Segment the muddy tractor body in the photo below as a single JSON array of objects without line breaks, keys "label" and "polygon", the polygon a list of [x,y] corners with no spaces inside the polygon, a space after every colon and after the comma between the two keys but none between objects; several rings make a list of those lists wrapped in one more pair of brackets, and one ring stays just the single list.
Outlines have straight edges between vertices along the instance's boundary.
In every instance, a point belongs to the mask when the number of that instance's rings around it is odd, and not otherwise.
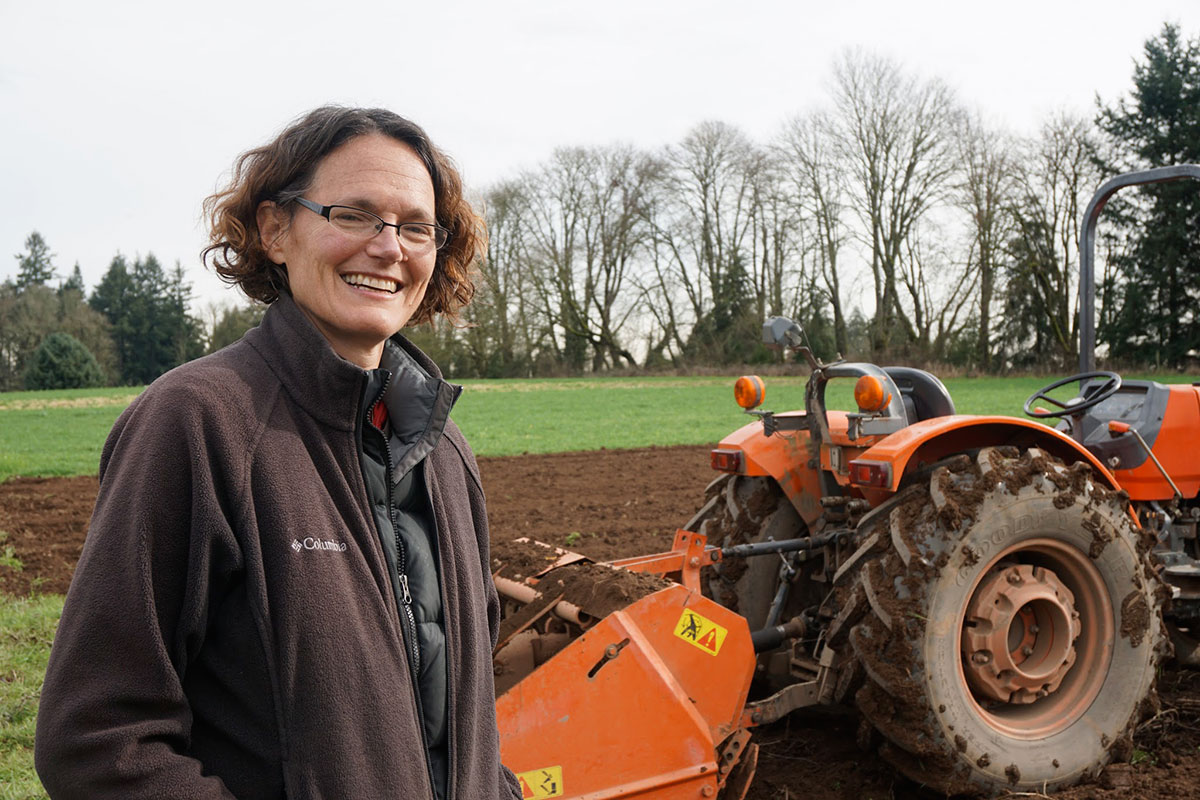
[{"label": "muddy tractor body", "polygon": [[[572,553],[548,551],[517,570],[502,565],[496,583],[508,605],[496,656],[503,757],[520,774],[527,797],[743,797],[755,770],[754,728],[807,705],[854,706],[864,721],[862,741],[911,779],[948,794],[1054,790],[1094,777],[1112,758],[1127,758],[1135,727],[1155,707],[1155,671],[1173,650],[1182,661],[1200,664],[1200,458],[1200,386],[1131,381],[1091,369],[1091,316],[1085,314],[1081,374],[1046,386],[1025,402],[1032,419],[959,415],[943,383],[924,370],[818,359],[805,345],[798,325],[777,317],[764,324],[764,342],[800,354],[810,367],[803,411],[759,411],[765,386],[749,375],[737,382],[738,403],[757,418],[723,439],[711,455],[716,476],[698,513],[677,533],[673,551],[598,566]],[[1121,186],[1200,175],[1200,167],[1180,167],[1122,176],[1101,187],[1084,218],[1083,300],[1091,308],[1090,259],[1096,215]],[[854,411],[830,410],[826,388],[853,381]],[[1063,402],[1050,392],[1077,383],[1078,395]]]}]

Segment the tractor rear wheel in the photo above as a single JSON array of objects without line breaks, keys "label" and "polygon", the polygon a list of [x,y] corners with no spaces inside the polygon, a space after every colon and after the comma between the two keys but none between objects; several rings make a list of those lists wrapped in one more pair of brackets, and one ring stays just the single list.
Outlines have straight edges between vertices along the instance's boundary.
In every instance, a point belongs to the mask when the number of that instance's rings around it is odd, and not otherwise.
[{"label": "tractor rear wheel", "polygon": [[[720,547],[765,541],[769,539],[781,540],[803,536],[804,522],[772,478],[730,475],[718,479],[710,485],[708,502],[687,527],[706,536],[710,545]],[[708,596],[745,617],[752,632],[765,626],[769,610],[778,588],[781,561],[779,557],[760,556],[751,558],[729,558],[714,566],[704,590]]]},{"label": "tractor rear wheel", "polygon": [[857,576],[867,609],[849,637],[866,678],[854,697],[861,713],[882,736],[881,755],[912,779],[946,792],[1046,791],[1069,786],[1096,775],[1111,758],[1128,758],[1133,728],[1155,704],[1154,673],[1165,648],[1161,608],[1163,594],[1147,555],[1150,543],[1142,539],[1118,494],[1096,484],[1087,465],[1066,466],[1038,451],[988,447],[970,459],[936,469],[927,482],[892,499],[893,507],[870,516],[883,555],[866,563]]}]

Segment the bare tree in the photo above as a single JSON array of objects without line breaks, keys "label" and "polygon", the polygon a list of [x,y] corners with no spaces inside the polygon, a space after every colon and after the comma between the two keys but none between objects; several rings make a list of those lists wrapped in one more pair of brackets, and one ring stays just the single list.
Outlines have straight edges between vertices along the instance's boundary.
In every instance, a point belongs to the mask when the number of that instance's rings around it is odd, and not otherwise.
[{"label": "bare tree", "polygon": [[[666,322],[679,349],[717,353],[740,338],[735,334],[728,336],[728,324],[744,315],[752,257],[749,240],[753,232],[756,171],[763,166],[748,138],[735,127],[719,122],[704,122],[692,130],[679,145],[666,149],[666,169],[653,203],[648,206],[655,248],[652,267],[655,275],[651,303],[668,305]],[[681,296],[689,318],[685,319],[673,299]],[[683,339],[683,325],[692,325],[686,344]]]},{"label": "bare tree", "polygon": [[975,277],[978,288],[976,312],[977,317],[976,362],[984,371],[991,369],[992,337],[991,317],[995,300],[998,274],[1005,246],[1015,231],[1014,208],[1018,183],[1017,162],[1012,143],[1006,135],[987,127],[977,115],[963,117],[958,132],[957,145],[960,170],[954,183],[953,202],[968,215],[969,223],[970,248],[967,256],[967,272]]},{"label": "bare tree", "polygon": [[586,360],[587,341],[582,317],[585,301],[575,280],[576,260],[580,251],[584,210],[584,195],[589,156],[583,148],[559,148],[540,169],[524,177],[523,195],[526,201],[524,222],[528,243],[529,263],[533,270],[533,289],[542,314],[562,335],[561,343],[554,337],[555,359],[574,371],[582,370]]},{"label": "bare tree", "polygon": [[750,238],[749,281],[753,295],[757,319],[787,313],[794,304],[797,293],[805,289],[804,262],[805,240],[802,220],[784,170],[784,163],[777,149],[756,150],[752,157],[755,163],[749,171],[752,178],[751,215],[753,221]]},{"label": "bare tree", "polygon": [[834,141],[847,168],[854,194],[854,210],[859,217],[870,253],[875,289],[875,309],[871,333],[872,347],[878,357],[889,350],[894,333],[900,332],[906,344],[917,339],[918,333],[901,300],[899,276],[907,240],[925,214],[942,202],[955,167],[953,129],[960,112],[951,91],[939,80],[922,81],[903,72],[895,62],[856,50],[843,55],[834,66]]},{"label": "bare tree", "polygon": [[524,186],[520,180],[509,180],[490,187],[481,202],[489,233],[487,253],[478,265],[479,277],[475,299],[463,311],[468,325],[462,336],[474,374],[486,376],[512,376],[528,374],[539,353],[551,348],[549,325],[539,316],[534,302],[524,216],[529,208]]},{"label": "bare tree", "polygon": [[635,276],[649,328],[647,335],[646,366],[667,362],[676,363],[686,350],[685,331],[688,323],[687,314],[693,295],[683,288],[688,284],[677,280],[677,249],[670,234],[667,194],[664,181],[658,181],[644,211],[649,231],[649,248],[648,269],[643,277]]},{"label": "bare tree", "polygon": [[844,219],[846,212],[843,174],[831,144],[831,121],[823,113],[808,116],[794,118],[787,123],[776,145],[785,179],[791,186],[798,215],[810,223],[815,246],[817,270],[833,318],[835,345],[839,353],[848,353],[847,321],[843,304],[838,259],[848,234]]},{"label": "bare tree", "polygon": [[923,223],[912,230],[904,241],[904,257],[900,262],[901,281],[911,305],[917,344],[925,357],[937,360],[945,358],[949,341],[962,331],[965,308],[972,295],[972,273],[956,264],[951,250],[941,243],[948,240],[937,227]]},{"label": "bare tree", "polygon": [[636,367],[635,358],[622,341],[622,332],[637,305],[637,290],[630,278],[637,254],[648,245],[648,219],[646,209],[656,170],[655,161],[627,146],[592,149],[575,148],[557,150],[548,163],[525,179],[527,210],[524,215],[530,260],[536,269],[535,291],[545,316],[564,338],[560,356],[571,369],[583,369],[589,348],[593,371],[624,363]]},{"label": "bare tree", "polygon": [[1013,210],[1019,233],[1009,242],[1007,302],[1011,312],[1006,336],[1010,348],[1027,351],[1032,360],[1044,362],[1046,358],[1068,365],[1077,357],[1078,319],[1077,277],[1078,245],[1078,223],[1084,206],[1103,175],[1095,159],[1096,138],[1093,126],[1086,119],[1060,112],[1045,122],[1038,138],[1027,143],[1019,180],[1020,204]]},{"label": "bare tree", "polygon": [[636,258],[649,246],[650,239],[646,213],[654,181],[659,177],[659,164],[647,155],[627,146],[616,146],[593,151],[593,169],[587,186],[586,205],[587,224],[584,231],[587,333],[594,350],[593,369],[599,369],[607,363],[616,368],[623,358],[629,367],[637,366],[634,357],[622,342],[622,331],[637,306],[631,280]]}]

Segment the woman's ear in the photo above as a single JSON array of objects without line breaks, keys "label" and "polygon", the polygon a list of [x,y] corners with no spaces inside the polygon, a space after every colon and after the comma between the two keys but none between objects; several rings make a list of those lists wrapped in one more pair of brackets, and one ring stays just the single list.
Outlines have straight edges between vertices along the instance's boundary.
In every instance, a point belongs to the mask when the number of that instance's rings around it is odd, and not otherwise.
[{"label": "woman's ear", "polygon": [[287,215],[274,201],[264,201],[259,204],[256,213],[256,222],[265,253],[273,263],[282,264],[286,262],[281,244],[287,229]]}]

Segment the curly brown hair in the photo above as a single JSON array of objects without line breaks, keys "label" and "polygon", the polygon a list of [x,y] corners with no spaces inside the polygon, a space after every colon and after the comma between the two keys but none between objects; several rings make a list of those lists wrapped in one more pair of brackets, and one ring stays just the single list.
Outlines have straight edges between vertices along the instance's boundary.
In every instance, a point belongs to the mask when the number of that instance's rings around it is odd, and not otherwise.
[{"label": "curly brown hair", "polygon": [[350,108],[330,105],[317,108],[293,122],[270,143],[245,152],[236,160],[229,186],[205,199],[204,208],[210,227],[210,243],[202,252],[202,260],[226,282],[237,285],[249,298],[269,304],[289,289],[286,265],[277,265],[268,258],[256,223],[258,205],[269,200],[284,208],[308,189],[320,162],[335,149],[358,136],[379,132],[411,147],[425,165],[433,182],[437,223],[451,231],[449,242],[437,252],[434,272],[421,304],[409,324],[425,322],[440,314],[453,319],[474,294],[473,265],[486,249],[486,230],[483,222],[464,197],[461,178],[452,161],[430,141],[422,127],[386,109]]}]

